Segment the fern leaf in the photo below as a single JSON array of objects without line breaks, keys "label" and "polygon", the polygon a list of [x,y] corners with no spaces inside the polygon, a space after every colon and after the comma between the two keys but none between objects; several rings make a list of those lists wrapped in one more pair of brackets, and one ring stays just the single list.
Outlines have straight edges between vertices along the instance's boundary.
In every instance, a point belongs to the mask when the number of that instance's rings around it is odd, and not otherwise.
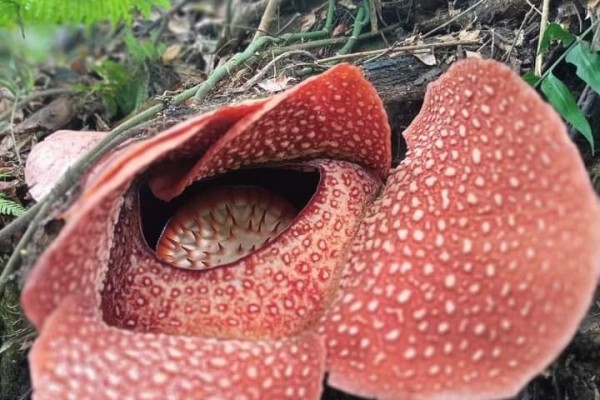
[{"label": "fern leaf", "polygon": [[18,217],[24,213],[25,211],[22,205],[7,198],[1,195],[0,196],[0,215],[8,215]]}]

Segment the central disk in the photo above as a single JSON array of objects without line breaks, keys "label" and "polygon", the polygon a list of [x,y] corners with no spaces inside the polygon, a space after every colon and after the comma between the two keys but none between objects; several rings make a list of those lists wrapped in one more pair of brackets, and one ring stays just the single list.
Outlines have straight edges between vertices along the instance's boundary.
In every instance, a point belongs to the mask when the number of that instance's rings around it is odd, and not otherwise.
[{"label": "central disk", "polygon": [[297,210],[285,199],[262,188],[250,186],[226,186],[213,189],[193,198],[178,210],[165,227],[156,247],[156,253],[158,257],[176,267],[188,269],[204,269],[233,262],[254,251],[282,232],[297,215]]}]

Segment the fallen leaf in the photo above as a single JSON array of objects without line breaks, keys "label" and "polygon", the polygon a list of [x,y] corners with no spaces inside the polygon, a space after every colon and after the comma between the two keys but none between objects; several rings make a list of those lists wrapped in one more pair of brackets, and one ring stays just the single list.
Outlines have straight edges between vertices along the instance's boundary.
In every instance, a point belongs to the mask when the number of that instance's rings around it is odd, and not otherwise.
[{"label": "fallen leaf", "polygon": [[258,86],[269,93],[273,93],[282,91],[287,89],[289,81],[293,78],[285,76],[280,76],[278,77],[270,78],[258,83]]},{"label": "fallen leaf", "polygon": [[420,50],[412,52],[411,54],[412,54],[416,57],[424,64],[429,66],[433,66],[437,65],[437,60],[434,53],[432,49],[423,49],[425,50]]},{"label": "fallen leaf", "polygon": [[163,52],[162,59],[163,63],[168,64],[172,62],[178,57],[181,52],[181,45],[179,44],[174,44],[170,46]]},{"label": "fallen leaf", "polygon": [[62,96],[43,107],[28,117],[17,127],[20,132],[41,128],[51,131],[57,130],[67,125],[75,116],[75,108],[72,99],[66,96]]},{"label": "fallen leaf", "polygon": [[483,59],[482,55],[480,53],[467,50],[465,50],[465,54],[466,58],[479,59]]},{"label": "fallen leaf", "polygon": [[[25,170],[25,179],[30,189],[30,194],[35,200],[39,200],[49,192],[57,181],[75,161],[88,151],[99,141],[106,136],[106,132],[93,132],[64,130],[55,133],[33,147],[26,163]],[[61,154],[60,158],[56,158],[56,154]]]},{"label": "fallen leaf", "polygon": [[464,41],[471,40],[475,40],[480,39],[480,30],[473,30],[469,31],[460,31],[458,35],[459,40],[466,40]]}]

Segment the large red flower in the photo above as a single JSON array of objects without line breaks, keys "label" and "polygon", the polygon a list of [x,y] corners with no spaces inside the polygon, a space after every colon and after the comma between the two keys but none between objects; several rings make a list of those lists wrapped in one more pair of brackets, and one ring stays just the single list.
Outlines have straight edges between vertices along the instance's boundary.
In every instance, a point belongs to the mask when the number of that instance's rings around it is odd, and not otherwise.
[{"label": "large red flower", "polygon": [[[390,171],[390,129],[379,97],[357,68],[343,64],[270,99],[228,106],[186,121],[150,139],[127,145],[97,168],[68,214],[65,228],[38,261],[23,291],[23,307],[40,334],[30,354],[35,399],[319,399],[325,372],[331,385],[355,394],[385,399],[502,398],[513,394],[557,355],[574,333],[591,300],[598,277],[600,210],[577,152],[557,115],[509,69],[493,61],[462,61],[429,88],[421,113],[404,134],[409,150],[400,166]],[[312,176],[317,187],[302,208],[276,190],[279,184],[291,187]],[[142,228],[162,209],[181,204],[154,245]],[[228,171],[252,168],[253,179],[214,187]],[[140,212],[149,196],[160,205],[148,214]],[[274,169],[287,178],[279,183],[270,182]]]}]

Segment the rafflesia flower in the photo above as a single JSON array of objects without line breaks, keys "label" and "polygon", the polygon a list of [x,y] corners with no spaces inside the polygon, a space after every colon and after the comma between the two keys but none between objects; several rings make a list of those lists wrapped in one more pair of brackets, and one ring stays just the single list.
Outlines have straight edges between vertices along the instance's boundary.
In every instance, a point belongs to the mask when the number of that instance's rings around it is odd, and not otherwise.
[{"label": "rafflesia flower", "polygon": [[[390,171],[390,130],[381,100],[357,68],[342,64],[273,98],[223,107],[175,126],[147,140],[138,141],[113,154],[87,177],[80,197],[66,213],[66,226],[37,262],[23,291],[23,309],[40,333],[30,355],[34,399],[319,399],[325,374],[330,385],[355,394],[382,399],[490,399],[511,396],[552,360],[572,337],[591,300],[598,278],[600,210],[583,166],[558,116],[509,69],[493,61],[462,61],[430,86],[421,112],[404,134],[409,150],[401,164]],[[304,205],[288,193],[299,193],[306,182],[315,184]],[[175,208],[163,230],[159,220]]]}]

